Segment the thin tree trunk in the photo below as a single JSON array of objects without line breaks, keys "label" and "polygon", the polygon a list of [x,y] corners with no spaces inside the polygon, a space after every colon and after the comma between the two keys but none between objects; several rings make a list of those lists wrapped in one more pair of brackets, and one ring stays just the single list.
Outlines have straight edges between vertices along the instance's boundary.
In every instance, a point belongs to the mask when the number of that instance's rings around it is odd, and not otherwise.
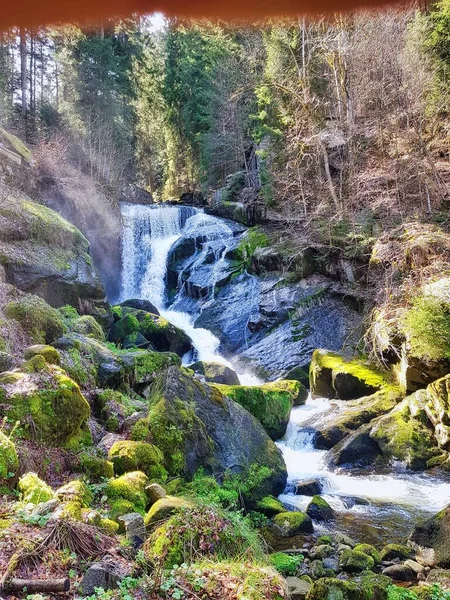
[{"label": "thin tree trunk", "polygon": [[26,130],[27,108],[27,58],[26,35],[26,30],[21,27],[20,30],[20,51],[21,73],[21,112],[23,132],[26,138]]}]

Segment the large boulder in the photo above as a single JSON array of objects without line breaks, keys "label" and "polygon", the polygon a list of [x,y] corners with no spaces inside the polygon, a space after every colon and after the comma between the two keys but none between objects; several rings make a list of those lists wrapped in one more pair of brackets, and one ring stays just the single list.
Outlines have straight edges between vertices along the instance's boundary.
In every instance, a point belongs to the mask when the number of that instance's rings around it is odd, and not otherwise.
[{"label": "large boulder", "polygon": [[330,351],[318,349],[314,351],[311,361],[310,372],[310,385],[312,397],[319,397],[338,398],[344,400],[351,400],[370,395],[386,387],[388,383],[384,375],[379,372],[373,367],[356,360],[347,360],[338,354]]},{"label": "large boulder", "polygon": [[331,467],[335,467],[344,465],[354,467],[362,467],[372,465],[381,455],[380,450],[376,442],[370,437],[370,425],[364,426],[346,437],[332,448],[326,455],[326,462]]},{"label": "large boulder", "polygon": [[240,383],[238,376],[231,368],[221,363],[208,361],[198,361],[189,366],[190,369],[204,377],[206,381],[214,383],[230,385],[239,385]]},{"label": "large boulder", "polygon": [[0,218],[0,263],[3,267],[7,281],[21,290],[40,296],[52,306],[57,307],[69,304],[76,306],[86,313],[106,315],[107,306],[104,287],[92,262],[88,241],[79,230],[55,212],[39,204],[27,199],[14,198],[2,207]]},{"label": "large boulder", "polygon": [[306,401],[307,393],[303,385],[297,380],[272,382],[257,386],[217,385],[218,389],[225,395],[240,404],[255,416],[262,424],[272,439],[276,440],[282,438],[285,434],[291,411],[294,402]]},{"label": "large boulder", "polygon": [[426,389],[416,392],[415,396],[420,402],[435,431],[435,435],[440,447],[450,450],[450,375],[447,375],[430,384]]},{"label": "large boulder", "polygon": [[28,372],[17,371],[7,372],[0,375],[0,414],[13,421],[19,421],[21,435],[40,441],[51,446],[60,447],[76,447],[83,442],[90,442],[91,438],[87,426],[87,421],[90,415],[90,407],[77,385],[63,370],[56,366],[47,364],[42,356],[37,356],[24,365]]},{"label": "large boulder", "polygon": [[244,476],[252,471],[255,482],[248,500],[255,502],[265,496],[272,495],[276,496],[283,491],[287,479],[286,468],[281,453],[268,436],[258,421],[245,409],[225,396],[216,388],[212,388],[198,381],[188,373],[177,367],[170,367],[167,371],[161,374],[154,383],[150,394],[149,429],[152,442],[162,450],[166,468],[171,475],[184,475],[191,478],[201,466],[206,472],[220,474],[227,470]]},{"label": "large boulder", "polygon": [[417,547],[421,548],[430,549],[432,556],[432,561],[436,566],[445,567],[450,567],[450,505],[435,515],[419,524],[415,527],[409,539],[410,543]]}]

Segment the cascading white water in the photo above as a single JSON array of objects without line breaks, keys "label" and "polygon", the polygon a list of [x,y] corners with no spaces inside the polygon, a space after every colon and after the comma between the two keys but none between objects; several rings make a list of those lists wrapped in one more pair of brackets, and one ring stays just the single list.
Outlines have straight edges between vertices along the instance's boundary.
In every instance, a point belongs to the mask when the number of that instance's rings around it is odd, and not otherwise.
[{"label": "cascading white water", "polygon": [[[315,449],[313,444],[315,432],[330,410],[331,400],[319,399],[312,400],[310,396],[305,405],[293,409],[285,437],[277,443],[283,454],[288,469],[288,483],[287,490],[292,490],[281,495],[280,499],[286,506],[295,510],[305,510],[311,498],[294,494],[295,483],[312,479],[318,480],[322,486],[322,495],[348,526],[350,516],[355,520],[369,521],[380,530],[380,540],[387,533],[392,541],[396,534],[401,538],[411,530],[411,523],[420,518],[439,511],[450,503],[450,482],[425,474],[415,474],[399,468],[377,473],[364,470],[354,473],[342,469],[335,472],[328,468],[324,459],[327,451]],[[394,525],[397,531],[390,531]]]},{"label": "cascading white water", "polygon": [[[189,265],[191,279],[195,280],[201,273],[209,253],[213,254],[213,262],[207,277],[207,300],[213,297],[216,283],[225,262],[225,255],[233,238],[233,231],[226,223],[214,217],[204,214],[201,209],[191,207],[162,205],[151,206],[123,204],[121,208],[124,227],[122,253],[123,275],[123,285],[122,300],[130,298],[142,298],[150,301],[156,306],[163,317],[186,332],[192,340],[197,360],[220,362],[232,368],[232,364],[217,352],[221,341],[207,329],[194,327],[193,316],[176,307],[185,305],[185,287],[181,286],[172,308],[166,308],[167,262],[171,248],[181,236],[196,238],[203,247],[193,258]],[[237,370],[241,383],[256,384],[260,381],[254,375]]]}]

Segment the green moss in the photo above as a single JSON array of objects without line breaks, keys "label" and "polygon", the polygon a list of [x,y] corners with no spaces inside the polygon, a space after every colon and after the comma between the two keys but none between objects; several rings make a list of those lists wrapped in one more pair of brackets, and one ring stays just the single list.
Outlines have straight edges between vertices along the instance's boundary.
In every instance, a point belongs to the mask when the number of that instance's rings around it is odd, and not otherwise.
[{"label": "green moss", "polygon": [[257,248],[263,248],[270,245],[270,241],[267,235],[262,230],[260,227],[253,227],[246,232],[237,248],[233,251],[233,257],[240,265],[241,270],[247,269],[251,268],[252,258]]},{"label": "green moss", "polygon": [[24,475],[19,479],[18,486],[18,490],[20,491],[23,502],[27,503],[38,504],[53,499],[55,495],[52,489],[34,473],[31,472]]},{"label": "green moss", "polygon": [[62,369],[48,364],[47,371],[27,374],[23,373],[14,373],[14,383],[10,383],[6,374],[0,378],[0,393],[4,393],[9,407],[7,413],[9,418],[21,422],[21,430],[26,436],[37,438],[50,445],[74,448],[79,444],[89,442],[89,435],[85,426],[90,413],[89,405],[82,395],[78,386]]},{"label": "green moss", "polygon": [[25,349],[24,354],[25,359],[29,360],[36,356],[42,356],[48,364],[60,365],[60,355],[57,349],[52,346],[48,345],[37,344],[29,347]]},{"label": "green moss", "polygon": [[174,514],[184,509],[189,509],[194,507],[193,502],[188,499],[179,497],[166,496],[153,504],[145,516],[145,525],[149,527],[165,520]]},{"label": "green moss", "polygon": [[149,478],[142,472],[136,471],[127,473],[115,479],[109,480],[105,489],[105,493],[109,500],[114,503],[119,500],[126,500],[133,504],[135,512],[144,513],[148,501],[145,489],[149,482]]},{"label": "green moss", "polygon": [[112,462],[109,461],[103,458],[87,452],[83,452],[78,455],[79,467],[82,472],[86,474],[91,481],[98,482],[105,478],[111,478],[114,474],[114,468]]},{"label": "green moss", "polygon": [[61,336],[67,330],[63,319],[56,309],[52,308],[43,300],[37,296],[27,294],[8,303],[4,308],[4,312],[6,316],[19,322],[25,331],[27,331],[36,343],[41,344],[50,343]]},{"label": "green moss", "polygon": [[312,533],[313,529],[311,520],[307,514],[299,511],[295,512],[285,512],[277,514],[273,519],[274,524],[278,526],[286,537],[290,537],[302,533]]},{"label": "green moss", "polygon": [[396,558],[403,560],[408,559],[413,557],[415,553],[413,549],[407,546],[398,544],[388,544],[380,551],[380,557],[382,561],[387,561],[392,560]]},{"label": "green moss", "polygon": [[10,145],[14,151],[18,154],[28,163],[30,162],[32,157],[31,152],[24,142],[14,135],[2,128],[0,128],[0,137]]},{"label": "green moss", "polygon": [[263,555],[262,545],[249,520],[243,517],[238,513],[232,513],[215,507],[205,506],[194,506],[187,508],[182,508],[173,514],[166,522],[151,533],[144,546],[144,551],[147,558],[155,568],[162,567],[167,569],[180,564],[189,564],[204,557],[213,560],[224,560],[235,559],[243,555],[249,560],[261,559]]},{"label": "green moss", "polygon": [[76,500],[73,500],[66,502],[59,507],[57,514],[59,519],[68,519],[78,521],[82,521],[83,511],[83,507],[81,503]]},{"label": "green moss", "polygon": [[322,535],[317,538],[316,546],[323,545],[333,545],[334,541],[331,535]]},{"label": "green moss", "polygon": [[270,562],[278,572],[285,576],[292,576],[296,574],[298,570],[299,565],[303,562],[304,558],[302,554],[290,555],[283,552],[275,552],[269,556]]},{"label": "green moss", "polygon": [[124,314],[123,307],[121,306],[116,305],[111,307],[111,311],[115,322],[116,322],[123,318]]},{"label": "green moss", "polygon": [[301,384],[296,381],[284,381],[280,382],[268,383],[261,386],[232,386],[221,384],[214,384],[224,395],[239,403],[258,419],[272,439],[278,439],[284,436],[294,400],[298,395]]},{"label": "green moss", "polygon": [[79,318],[79,314],[75,308],[73,306],[69,305],[64,305],[66,306],[60,307],[57,309],[60,314],[64,320],[65,320],[68,325],[75,320]]},{"label": "green moss", "polygon": [[171,366],[180,366],[181,362],[180,357],[176,354],[169,352],[140,351],[133,354],[134,360],[134,378],[137,383],[145,383],[153,380],[157,374]]},{"label": "green moss", "polygon": [[12,481],[12,477],[17,473],[19,466],[19,461],[14,442],[0,428],[0,486],[5,486]]},{"label": "green moss", "polygon": [[271,517],[275,515],[286,511],[284,505],[277,499],[272,496],[266,496],[259,501],[256,506],[256,509],[266,515],[266,516]]},{"label": "green moss", "polygon": [[140,418],[132,427],[130,433],[130,439],[136,441],[150,441],[150,435],[149,428],[150,422],[148,418]]},{"label": "green moss", "polygon": [[69,482],[56,490],[56,494],[59,500],[63,502],[78,502],[82,507],[87,508],[92,504],[93,498],[92,493],[84,482],[76,479]]},{"label": "green moss", "polygon": [[361,552],[368,555],[369,556],[371,556],[374,561],[375,564],[379,564],[381,561],[380,553],[376,550],[376,548],[371,545],[367,544],[360,544],[356,546],[355,546],[354,550],[358,552]]},{"label": "green moss", "polygon": [[[135,512],[137,510],[135,505],[131,502],[127,500],[122,499],[118,499],[113,502],[109,511],[109,514],[112,520],[117,521],[121,516]],[[139,512],[143,512],[143,509],[139,509]]]},{"label": "green moss", "polygon": [[115,342],[119,342],[123,341],[126,337],[134,333],[139,332],[140,328],[140,324],[137,318],[132,314],[128,314],[121,319],[115,323],[111,331],[111,339]]},{"label": "green moss", "polygon": [[120,475],[130,471],[142,471],[151,479],[156,479],[164,481],[167,477],[167,473],[162,465],[163,455],[160,449],[154,445],[142,442],[127,440],[123,440],[114,443],[109,452],[108,459],[113,462],[115,472]]},{"label": "green moss", "polygon": [[101,341],[105,341],[105,336],[102,328],[92,315],[85,315],[80,317],[79,317],[72,321],[69,326],[69,330],[72,332],[81,334],[88,337]]},{"label": "green moss", "polygon": [[362,593],[360,588],[355,582],[326,577],[315,581],[308,595],[308,600],[362,600]]},{"label": "green moss", "polygon": [[371,556],[364,552],[356,550],[351,549],[347,549],[342,552],[339,559],[339,566],[344,570],[352,573],[364,571],[373,569],[375,565],[375,561]]},{"label": "green moss", "polygon": [[413,300],[411,308],[406,312],[401,320],[401,324],[409,344],[409,351],[412,356],[427,360],[438,360],[450,358],[450,304],[432,296],[419,296]]}]

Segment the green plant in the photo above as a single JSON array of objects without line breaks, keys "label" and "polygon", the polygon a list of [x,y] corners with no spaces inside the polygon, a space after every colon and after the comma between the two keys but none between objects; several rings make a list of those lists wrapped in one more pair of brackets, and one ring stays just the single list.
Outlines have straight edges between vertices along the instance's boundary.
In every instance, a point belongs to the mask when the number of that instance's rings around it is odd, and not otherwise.
[{"label": "green plant", "polygon": [[387,600],[417,600],[417,595],[414,593],[404,588],[399,587],[392,585],[387,588]]},{"label": "green plant", "polygon": [[298,569],[299,565],[303,562],[304,558],[302,554],[294,555],[289,555],[283,552],[276,552],[270,555],[270,562],[275,568],[278,572],[285,576],[295,575]]}]

